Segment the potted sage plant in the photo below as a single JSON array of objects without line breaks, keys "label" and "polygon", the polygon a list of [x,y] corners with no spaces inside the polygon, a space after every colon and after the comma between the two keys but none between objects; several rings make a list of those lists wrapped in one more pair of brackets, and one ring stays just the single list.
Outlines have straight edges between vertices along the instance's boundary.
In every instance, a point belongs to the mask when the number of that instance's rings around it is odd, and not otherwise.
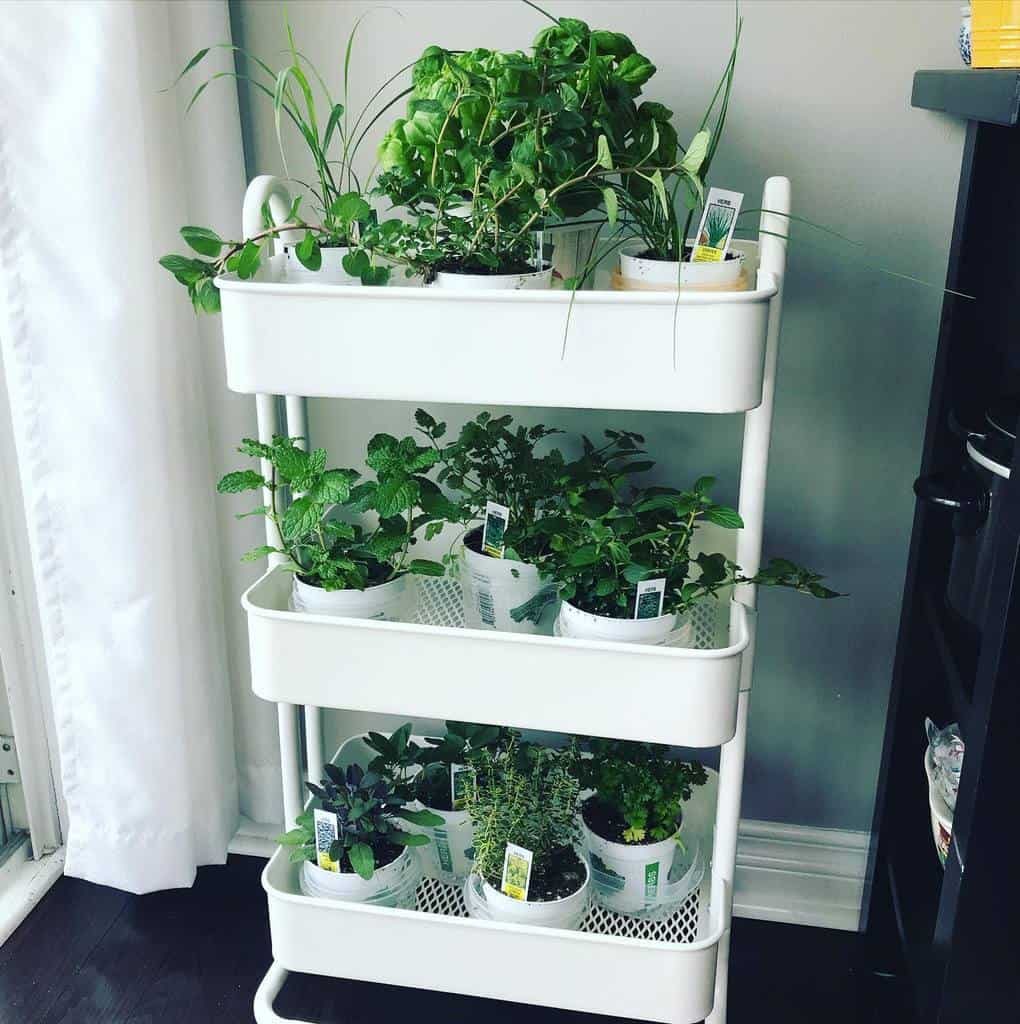
[{"label": "potted sage plant", "polygon": [[626,496],[623,491],[624,480],[605,475],[587,480],[583,494],[567,494],[563,509],[542,519],[542,529],[548,533],[548,549],[538,560],[539,569],[556,583],[561,600],[556,626],[558,636],[650,644],[691,645],[694,627],[687,614],[702,600],[717,597],[720,590],[740,583],[788,587],[821,599],[840,596],[821,584],[822,576],[785,559],[775,558],[754,576],[746,576],[738,565],[721,553],[691,553],[691,544],[698,526],[706,521],[727,529],[741,529],[743,522],[736,510],[714,502],[710,495],[715,478],[701,476],[689,491],[654,486]]},{"label": "potted sage plant", "polygon": [[465,884],[465,900],[470,916],[499,921],[569,929],[578,929],[587,911],[591,875],[585,859],[578,855],[577,803],[579,791],[576,767],[577,752],[574,746],[561,750],[520,742],[515,735],[503,749],[483,749],[475,763],[476,783],[467,790],[467,807],[474,826],[475,864]]},{"label": "potted sage plant", "polygon": [[[439,489],[423,475],[436,461],[436,452],[408,437],[401,440],[379,433],[368,444],[367,462],[377,477],[359,482],[360,473],[352,469],[326,469],[327,452],[320,447],[309,453],[298,446],[294,438],[275,437],[270,445],[246,438],[237,450],[246,455],[268,461],[269,475],[250,469],[228,473],[217,484],[221,494],[267,489],[270,503],[245,514],[263,514],[276,525],[282,546],[261,545],[246,553],[243,560],[253,561],[271,554],[285,555],[284,566],[294,573],[292,604],[294,610],[351,617],[397,620],[409,617],[414,593],[408,585],[408,574],[440,576],[446,571],[440,563],[411,557],[417,530],[433,518],[419,510],[423,492],[433,493]],[[375,527],[365,526],[358,517],[370,511],[378,516]],[[287,488],[294,499],[284,508],[280,495]]]},{"label": "potted sage plant", "polygon": [[578,759],[581,789],[593,791],[581,804],[581,828],[592,867],[594,898],[608,909],[625,914],[639,913],[659,907],[668,899],[670,874],[680,840],[683,802],[690,799],[693,787],[706,784],[707,775],[701,763],[668,759],[669,749],[664,745],[592,738],[586,741],[589,756]]},{"label": "potted sage plant", "polygon": [[382,905],[412,907],[421,869],[410,848],[428,844],[428,836],[404,829],[401,822],[417,825],[435,825],[438,819],[428,811],[408,809],[406,799],[398,794],[392,781],[354,764],[345,769],[327,763],[321,784],[305,783],[314,798],[312,806],[296,818],[295,827],[277,839],[282,845],[291,846],[291,862],[301,862],[301,891],[306,895]]}]

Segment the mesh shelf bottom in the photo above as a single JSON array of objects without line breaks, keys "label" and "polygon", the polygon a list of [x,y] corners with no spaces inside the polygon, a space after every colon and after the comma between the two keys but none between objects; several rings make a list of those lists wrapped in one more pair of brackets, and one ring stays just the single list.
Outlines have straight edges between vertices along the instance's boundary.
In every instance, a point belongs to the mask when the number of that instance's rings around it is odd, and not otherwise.
[{"label": "mesh shelf bottom", "polygon": [[[671,943],[690,943],[697,940],[700,905],[700,895],[697,889],[670,915],[660,920],[649,920],[627,917],[605,909],[593,902],[579,930],[583,932]],[[457,917],[468,917],[460,886],[446,884],[426,877],[418,887],[415,909],[423,913]]]}]

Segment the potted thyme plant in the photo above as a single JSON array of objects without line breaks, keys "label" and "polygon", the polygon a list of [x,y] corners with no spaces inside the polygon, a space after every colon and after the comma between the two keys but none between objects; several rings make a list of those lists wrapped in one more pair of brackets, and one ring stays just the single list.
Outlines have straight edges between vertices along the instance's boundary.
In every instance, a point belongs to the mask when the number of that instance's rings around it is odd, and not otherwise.
[{"label": "potted thyme plant", "polygon": [[558,750],[520,742],[515,736],[503,749],[482,749],[476,762],[476,785],[467,789],[467,805],[475,832],[475,865],[465,884],[465,898],[470,916],[539,926],[577,929],[586,914],[591,877],[586,861],[574,849],[578,841],[577,804],[579,789],[576,770],[577,749]]},{"label": "potted thyme plant", "polygon": [[312,807],[297,817],[295,827],[277,839],[283,845],[291,846],[291,862],[301,862],[301,890],[307,895],[389,906],[412,906],[421,870],[410,848],[428,844],[428,836],[401,828],[402,821],[421,826],[436,824],[438,819],[428,811],[409,809],[390,780],[353,764],[345,770],[327,763],[321,784],[305,783],[315,799]]},{"label": "potted thyme plant", "polygon": [[[240,470],[225,475],[217,486],[221,494],[267,489],[270,503],[245,514],[263,514],[276,525],[283,546],[261,545],[243,555],[249,562],[274,553],[286,556],[285,566],[295,574],[292,602],[295,610],[360,618],[406,619],[411,591],[407,584],[407,573],[440,576],[446,571],[440,563],[411,557],[417,530],[433,519],[418,509],[423,493],[439,489],[423,475],[436,461],[436,452],[407,437],[402,440],[380,433],[369,442],[367,460],[377,479],[358,482],[360,474],[352,469],[326,469],[327,452],[320,448],[307,453],[291,438],[275,437],[271,445],[245,438],[238,450],[245,455],[266,460],[270,468],[268,478],[256,470]],[[371,510],[379,516],[375,527],[366,527],[356,517]],[[284,510],[279,493],[287,488],[295,498]]]},{"label": "potted thyme plant", "polygon": [[754,576],[745,576],[738,565],[720,553],[691,554],[691,544],[698,526],[706,521],[727,529],[740,529],[743,524],[738,512],[711,500],[714,477],[702,477],[687,491],[656,486],[624,495],[623,480],[607,475],[586,480],[584,492],[567,494],[564,508],[540,521],[548,536],[548,548],[538,561],[540,571],[554,580],[562,600],[555,628],[560,636],[653,644],[691,642],[692,626],[684,617],[699,601],[716,597],[721,589],[740,583],[788,587],[821,599],[840,596],[821,584],[822,576],[782,558],[773,559]]},{"label": "potted thyme plant", "polygon": [[[306,218],[300,214],[302,199],[297,197],[283,223],[274,224],[267,208],[263,208],[264,231],[246,240],[225,240],[208,227],[188,226],[181,229],[182,238],[198,256],[166,255],[158,262],[189,290],[196,311],[218,312],[219,294],[212,280],[224,272],[236,272],[243,280],[253,277],[262,263],[265,247],[280,235],[293,240],[286,248],[286,278],[297,282],[310,280],[324,283],[382,285],[388,281],[389,268],[375,264],[370,250],[361,244],[361,235],[376,225],[377,217],[365,197],[366,189],[355,169],[355,160],[367,132],[379,117],[410,90],[405,89],[386,99],[385,93],[408,68],[404,67],[388,78],[358,113],[350,111],[348,90],[351,60],[360,18],[347,38],[341,97],[334,98],[317,68],[297,48],[288,23],[284,66],[276,71],[266,61],[240,47],[224,44],[202,48],[192,57],[174,83],[174,87],[200,65],[211,50],[228,49],[244,56],[248,71],[243,77],[273,103],[278,145],[286,175],[290,176],[289,163],[283,140],[283,123],[290,122],[301,136],[314,165],[315,181],[307,186],[314,213]],[[231,72],[219,72],[198,84],[188,104],[188,111],[214,79],[239,77]]]},{"label": "potted thyme plant", "polygon": [[592,866],[594,898],[610,910],[632,914],[654,909],[667,900],[669,878],[680,837],[683,802],[690,798],[693,787],[706,784],[707,775],[701,763],[669,760],[667,746],[619,740],[591,739],[586,742],[591,756],[578,759],[581,788],[594,792],[581,803],[581,828]]}]

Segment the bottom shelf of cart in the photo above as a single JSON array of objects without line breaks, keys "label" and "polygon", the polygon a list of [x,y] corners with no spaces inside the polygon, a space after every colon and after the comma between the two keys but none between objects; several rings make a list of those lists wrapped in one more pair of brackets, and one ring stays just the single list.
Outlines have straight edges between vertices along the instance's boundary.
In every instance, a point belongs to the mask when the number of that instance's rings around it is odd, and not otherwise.
[{"label": "bottom shelf of cart", "polygon": [[468,919],[459,889],[426,878],[418,889],[416,910],[391,909],[304,896],[299,888],[299,866],[290,864],[287,849],[280,849],[269,862],[261,878],[268,897],[274,959],[279,966],[295,972],[399,985],[672,1024],[692,1024],[707,1017],[713,1006],[718,944],[727,925],[725,882],[718,878],[691,897],[672,917],[660,922],[638,921],[593,907],[578,932]]}]

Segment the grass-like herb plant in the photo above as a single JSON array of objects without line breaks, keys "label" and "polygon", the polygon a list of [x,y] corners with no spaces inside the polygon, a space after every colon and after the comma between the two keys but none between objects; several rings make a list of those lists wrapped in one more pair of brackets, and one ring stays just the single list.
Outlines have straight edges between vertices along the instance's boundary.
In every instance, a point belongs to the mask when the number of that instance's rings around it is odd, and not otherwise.
[{"label": "grass-like herb plant", "polygon": [[354,166],[367,132],[388,109],[410,91],[409,87],[385,97],[409,65],[388,78],[358,113],[350,111],[349,82],[356,35],[364,14],[353,27],[344,50],[342,93],[335,99],[321,72],[297,47],[288,22],[284,65],[278,69],[243,48],[226,43],[202,48],[193,56],[174,83],[174,87],[200,65],[212,50],[227,50],[242,57],[247,65],[244,73],[221,71],[197,84],[186,110],[190,109],[213,80],[241,78],[272,102],[278,144],[286,176],[290,176],[288,155],[283,140],[283,124],[288,121],[296,128],[314,165],[315,182],[296,181],[310,193],[314,214],[306,218],[300,215],[301,197],[296,198],[283,223],[274,224],[266,206],[263,210],[264,230],[244,240],[226,240],[207,227],[187,226],[180,230],[185,242],[203,259],[176,254],[163,257],[159,262],[187,288],[196,311],[218,312],[220,298],[212,279],[228,270],[247,280],[256,273],[262,261],[264,247],[282,232],[301,231],[304,239],[294,248],[297,258],[309,271],[321,268],[323,247],[349,247],[343,262],[345,271],[368,285],[386,284],[390,270],[374,263],[370,251],[360,244],[362,234],[374,226],[378,218],[365,198],[366,189]]},{"label": "grass-like herb plant", "polygon": [[[244,560],[252,561],[277,552],[286,555],[286,566],[308,584],[327,590],[358,589],[385,583],[406,572],[437,576],[445,573],[441,563],[410,557],[418,530],[434,521],[434,516],[419,509],[424,495],[438,493],[438,487],[424,475],[437,460],[434,448],[419,445],[409,436],[401,440],[380,433],[369,442],[367,460],[377,477],[359,482],[360,473],[352,469],[326,468],[327,452],[322,447],[309,452],[298,446],[297,439],[277,436],[270,444],[244,438],[238,450],[245,455],[267,461],[269,473],[251,469],[230,472],[219,481],[218,490],[223,494],[267,489],[270,502],[242,515],[265,515],[276,525],[283,546],[261,545],[244,554]],[[374,527],[364,526],[359,516],[372,511],[379,517]],[[281,494],[287,489],[294,500],[286,505]]]},{"label": "grass-like herb plant", "polygon": [[665,579],[663,613],[685,613],[706,597],[716,597],[721,589],[739,583],[788,587],[823,599],[839,596],[821,584],[822,576],[784,559],[774,559],[755,576],[745,576],[738,565],[721,553],[690,553],[696,529],[705,521],[730,530],[744,526],[736,510],[715,502],[710,494],[715,478],[702,476],[688,491],[656,486],[632,492],[624,472],[594,474],[566,492],[563,509],[539,520],[538,526],[547,537],[547,547],[535,562],[543,574],[555,581],[562,599],[587,612],[614,618],[633,618],[638,583],[646,579]]},{"label": "grass-like herb plant", "polygon": [[[412,810],[405,807],[407,800],[397,793],[391,781],[355,764],[345,770],[333,764],[326,764],[321,784],[305,783],[321,809],[336,814],[338,835],[329,848],[329,859],[337,863],[341,872],[355,872],[365,880],[371,880],[377,867],[383,867],[395,860],[406,847],[425,845],[430,841],[428,835],[408,832],[397,823],[403,821],[426,827],[442,825],[442,818],[425,810]],[[313,810],[308,810],[297,817],[294,828],[277,838],[278,843],[292,847],[290,857],[292,862],[308,861],[315,862],[317,858]]]},{"label": "grass-like herb plant", "polygon": [[503,748],[481,750],[475,762],[477,784],[467,792],[467,808],[474,826],[475,869],[491,886],[500,889],[507,842],[526,848],[534,854],[529,898],[549,900],[571,895],[583,884],[584,870],[573,849],[579,838],[577,807],[579,791],[576,747],[554,749],[522,742],[515,736]]},{"label": "grass-like herb plant", "polygon": [[582,757],[577,762],[582,788],[596,791],[582,805],[582,814],[589,828],[604,839],[630,844],[653,843],[670,838],[678,830],[682,803],[690,799],[692,788],[707,783],[707,775],[703,766],[697,761],[688,762],[668,759],[669,749],[664,745],[618,740],[592,738],[584,742],[592,757]]}]

